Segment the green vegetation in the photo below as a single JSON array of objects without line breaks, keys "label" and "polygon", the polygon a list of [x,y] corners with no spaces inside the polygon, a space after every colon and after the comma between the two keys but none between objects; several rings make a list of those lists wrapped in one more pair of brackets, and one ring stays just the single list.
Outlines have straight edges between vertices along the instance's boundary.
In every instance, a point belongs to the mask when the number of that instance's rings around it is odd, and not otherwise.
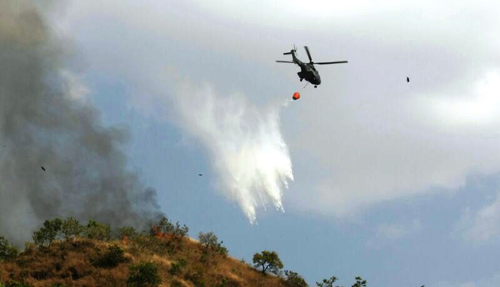
[{"label": "green vegetation", "polygon": [[99,267],[108,268],[113,268],[117,266],[121,263],[127,261],[127,260],[124,255],[124,250],[119,247],[116,245],[111,245],[105,253],[99,255],[94,261],[94,265]]},{"label": "green vegetation", "polygon": [[118,230],[118,237],[124,239],[122,238],[132,239],[136,238],[140,235],[139,234],[133,227],[123,227]]},{"label": "green vegetation", "polygon": [[80,225],[79,221],[73,218],[74,217],[68,217],[62,224],[62,232],[66,240],[71,240],[78,236],[82,234],[84,230],[84,226]]},{"label": "green vegetation", "polygon": [[[77,219],[70,217],[65,220],[58,219],[46,220],[38,231],[33,232],[34,243],[26,242],[24,251],[21,252],[4,238],[0,236],[0,287],[50,286],[125,286],[160,286],[164,281],[167,286],[226,287],[249,286],[288,287],[308,287],[303,277],[296,272],[288,270],[282,271],[284,265],[275,251],[264,251],[253,254],[253,266],[241,260],[229,257],[227,249],[213,232],[198,233],[199,243],[186,237],[189,229],[178,222],[174,224],[165,217],[151,227],[150,232],[137,232],[135,228],[127,226],[112,230],[110,225],[92,220],[83,226]],[[315,284],[319,287],[334,287],[337,277],[333,276]],[[357,276],[353,287],[367,287],[367,281]],[[274,276],[262,276],[267,274]]]},{"label": "green vegetation", "polygon": [[276,274],[280,273],[279,272],[284,266],[278,255],[275,251],[262,251],[262,253],[255,253],[253,257],[253,262],[255,267],[258,268],[262,268],[262,273],[266,275],[266,271]]},{"label": "green vegetation", "polygon": [[[335,286],[333,285],[335,281],[337,281],[338,278],[334,276],[330,277],[332,278],[326,279],[322,279],[324,280],[320,283],[321,282],[316,282],[316,285],[319,287],[342,287],[340,286]],[[352,287],[366,287],[367,285],[367,281],[358,276],[358,277],[355,278],[356,281]]]},{"label": "green vegetation", "polygon": [[316,285],[319,287],[334,287],[333,285],[335,281],[337,281],[338,278],[334,276],[330,277],[332,278],[326,279],[322,279],[324,280],[320,283],[321,282],[316,282]]},{"label": "green vegetation", "polygon": [[40,230],[34,232],[33,237],[34,243],[38,246],[50,246],[54,240],[63,238],[67,240],[71,240],[83,234],[86,238],[104,241],[110,240],[111,236],[111,229],[109,225],[90,220],[87,226],[82,226],[76,219],[69,217],[64,221],[58,218],[51,220],[46,220]]},{"label": "green vegetation", "polygon": [[224,257],[227,256],[228,252],[227,248],[222,245],[223,241],[219,242],[217,236],[211,231],[207,233],[200,232],[198,236],[200,243],[204,246],[206,251],[214,251],[224,256]]},{"label": "green vegetation", "polygon": [[152,226],[150,233],[151,235],[155,235],[159,232],[163,234],[170,234],[180,238],[184,238],[188,233],[189,229],[186,225],[180,226],[179,222],[176,222],[175,226],[173,223],[169,221],[167,217],[163,217],[158,223],[158,224]]},{"label": "green vegetation", "polygon": [[4,237],[0,236],[0,261],[9,260],[15,259],[18,255],[19,251],[15,246],[11,245],[9,241],[7,241]]},{"label": "green vegetation", "polygon": [[367,281],[362,279],[362,278],[358,276],[358,277],[355,278],[356,282],[352,287],[366,287],[367,285]]},{"label": "green vegetation", "polygon": [[187,261],[183,259],[181,259],[177,262],[172,263],[170,268],[169,273],[172,275],[176,275],[180,274],[181,270],[187,265]]},{"label": "green vegetation", "polygon": [[161,278],[158,273],[158,268],[156,264],[151,262],[142,262],[136,265],[132,265],[130,268],[130,272],[127,281],[127,286],[136,287],[154,287],[159,286],[162,282]]},{"label": "green vegetation", "polygon": [[285,277],[284,282],[287,287],[307,287],[308,285],[302,276],[301,276],[296,272],[285,270],[284,273],[285,273]]},{"label": "green vegetation", "polygon": [[61,230],[63,222],[61,219],[57,218],[53,220],[47,220],[43,223],[43,227],[38,231],[36,231],[33,235],[33,239],[36,245],[40,246],[44,246],[47,242],[49,247],[51,244],[56,238]]},{"label": "green vegetation", "polygon": [[98,221],[90,220],[85,230],[85,234],[87,238],[92,239],[103,241],[109,241],[111,238],[111,230],[110,225],[97,222]]}]

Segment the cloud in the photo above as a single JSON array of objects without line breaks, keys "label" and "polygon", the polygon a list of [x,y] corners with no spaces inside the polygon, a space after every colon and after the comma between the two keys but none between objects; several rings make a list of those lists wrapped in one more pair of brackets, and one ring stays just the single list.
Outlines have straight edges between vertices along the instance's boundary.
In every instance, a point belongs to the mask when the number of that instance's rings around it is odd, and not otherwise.
[{"label": "cloud", "polygon": [[[369,1],[353,2],[366,4],[361,9],[350,3],[336,5],[318,1],[307,10],[298,2],[243,2],[243,8],[221,0],[207,4],[201,1],[174,3],[152,1],[136,6],[133,1],[79,2],[72,5],[67,21],[63,25],[67,31],[85,40],[88,55],[98,70],[117,74],[138,91],[134,96],[135,108],[155,106],[169,90],[165,87],[165,79],[159,71],[171,62],[196,83],[208,77],[218,88],[227,85],[253,95],[250,105],[267,100],[268,94],[254,92],[258,89],[284,93],[302,88],[296,76],[297,71],[289,66],[277,66],[274,60],[293,43],[309,45],[315,61],[350,60],[346,66],[318,66],[323,80],[318,89],[306,89],[297,107],[283,114],[283,133],[294,156],[294,168],[302,171],[291,188],[287,202],[291,208],[332,217],[348,217],[361,214],[377,204],[445,190],[452,191],[462,186],[470,173],[493,174],[500,171],[498,128],[500,124],[495,107],[498,91],[499,43],[500,22],[496,14],[497,1],[481,1],[473,5],[468,1],[451,2],[419,1],[388,2],[373,4]],[[102,22],[111,23],[104,28]],[[412,81],[406,84],[406,76]]]},{"label": "cloud", "polygon": [[458,234],[467,242],[475,246],[482,245],[493,242],[497,242],[500,238],[500,194],[498,194],[495,200],[489,204],[474,212],[468,206],[464,211],[452,234],[454,235]]},{"label": "cloud", "polygon": [[387,223],[379,225],[376,229],[376,236],[381,239],[394,240],[400,239],[406,236],[408,236],[421,230],[421,224],[419,220],[415,219],[409,224],[391,224]]}]

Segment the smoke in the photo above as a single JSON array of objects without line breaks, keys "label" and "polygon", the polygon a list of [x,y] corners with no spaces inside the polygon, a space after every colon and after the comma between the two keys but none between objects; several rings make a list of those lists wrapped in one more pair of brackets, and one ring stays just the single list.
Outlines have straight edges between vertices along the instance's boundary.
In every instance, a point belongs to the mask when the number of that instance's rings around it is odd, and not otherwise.
[{"label": "smoke", "polygon": [[248,103],[245,97],[240,94],[233,94],[228,97],[222,97],[208,85],[201,88],[195,88],[189,83],[185,81],[178,88],[174,103],[177,111],[177,122],[193,137],[200,141],[210,154],[213,165],[218,174],[220,187],[224,194],[238,203],[244,213],[252,223],[256,222],[256,210],[260,207],[265,208],[268,203],[272,204],[276,209],[284,211],[282,203],[283,188],[288,188],[288,180],[293,180],[292,166],[288,148],[281,134],[279,113],[281,106],[279,102],[264,109],[260,109]]},{"label": "smoke", "polygon": [[29,1],[0,1],[0,95],[0,233],[18,242],[28,239],[32,231],[44,220],[56,217],[73,216],[81,220],[95,219],[114,225],[130,225],[138,227],[159,214],[155,191],[142,185],[136,173],[128,171],[126,157],[120,148],[127,140],[128,136],[125,130],[103,127],[99,119],[99,112],[82,99],[87,91],[78,79],[64,70],[61,56],[66,53],[62,42],[52,35],[40,12]]}]

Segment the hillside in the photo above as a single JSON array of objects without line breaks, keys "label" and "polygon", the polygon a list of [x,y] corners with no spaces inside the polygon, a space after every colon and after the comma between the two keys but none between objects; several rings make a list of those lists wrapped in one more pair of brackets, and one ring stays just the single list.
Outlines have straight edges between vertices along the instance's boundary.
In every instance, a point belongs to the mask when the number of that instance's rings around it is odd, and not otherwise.
[{"label": "hillside", "polygon": [[[194,286],[287,286],[285,279],[269,274],[265,274],[246,263],[228,256],[227,251],[212,233],[206,233],[204,244],[185,236],[187,232],[179,234],[181,227],[174,227],[169,221],[171,233],[162,233],[157,226],[150,234],[138,234],[130,229],[121,229],[121,239],[111,239],[109,229],[104,229],[104,234],[93,231],[79,232],[81,236],[69,236],[70,232],[66,232],[66,238],[59,236],[57,241],[54,232],[50,233],[51,224],[47,224],[39,231],[34,233],[35,243],[28,243],[24,251],[0,261],[0,281],[7,286]],[[154,279],[151,269],[156,269],[159,281]],[[142,278],[135,282],[130,279],[134,274]],[[102,227],[106,225],[97,225],[93,226]],[[150,279],[150,284],[144,284]],[[88,226],[92,227],[92,220]],[[4,255],[6,249],[4,243]]]}]

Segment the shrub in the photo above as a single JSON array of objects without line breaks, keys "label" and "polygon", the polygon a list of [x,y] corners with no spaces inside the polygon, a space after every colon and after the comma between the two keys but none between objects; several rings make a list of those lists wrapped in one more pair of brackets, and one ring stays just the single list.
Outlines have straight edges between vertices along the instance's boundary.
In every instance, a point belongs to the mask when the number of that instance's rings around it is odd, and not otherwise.
[{"label": "shrub", "polygon": [[98,256],[93,262],[95,266],[100,267],[109,268],[113,268],[117,266],[121,263],[126,261],[126,258],[125,258],[123,249],[122,249],[116,245],[111,245],[105,253]]},{"label": "shrub", "polygon": [[358,277],[355,278],[356,282],[352,287],[366,287],[367,285],[367,281],[362,279],[362,278],[358,276]]},{"label": "shrub", "polygon": [[150,231],[150,236],[154,236],[159,232],[165,234],[171,234],[181,238],[185,237],[188,233],[189,229],[186,225],[181,226],[179,222],[178,222],[174,225],[173,223],[169,221],[167,217],[163,217],[156,225],[153,225]]},{"label": "shrub", "polygon": [[218,241],[218,239],[216,235],[212,232],[211,231],[207,233],[200,232],[198,236],[200,243],[206,247],[207,248],[209,248],[217,245]]},{"label": "shrub", "polygon": [[203,287],[205,286],[205,282],[203,278],[202,273],[201,271],[191,271],[185,275],[185,279],[191,281],[195,287]]},{"label": "shrub", "polygon": [[[330,277],[332,278],[326,279],[322,279],[324,280],[320,283],[321,282],[316,282],[316,285],[319,287],[334,287],[333,285],[336,280],[339,279],[334,276]],[[356,281],[352,287],[366,287],[367,285],[367,281],[358,276],[358,277],[355,278]],[[335,286],[338,287],[340,286]]]},{"label": "shrub", "polygon": [[84,226],[81,225],[78,220],[77,220],[72,217],[68,217],[62,224],[62,232],[66,240],[72,239],[82,234],[84,230]]},{"label": "shrub", "polygon": [[151,262],[141,262],[141,263],[134,265],[130,267],[130,272],[127,281],[127,286],[140,287],[154,287],[158,286],[162,283],[161,278],[158,273],[158,269],[157,265]]},{"label": "shrub", "polygon": [[183,238],[183,237],[187,236],[189,229],[186,225],[180,226],[179,222],[176,222],[176,224],[172,233],[176,236]]},{"label": "shrub", "polygon": [[10,244],[4,237],[0,236],[0,261],[7,260],[15,259],[17,256],[19,252],[18,248]]},{"label": "shrub", "polygon": [[107,224],[100,223],[96,221],[92,220],[91,219],[85,229],[85,234],[87,238],[92,239],[104,241],[108,241],[110,238],[111,234],[111,230],[109,225]]},{"label": "shrub", "polygon": [[321,282],[316,282],[316,285],[319,287],[334,287],[333,284],[338,278],[334,276],[330,277],[332,278],[327,279],[323,279],[323,281]]},{"label": "shrub", "polygon": [[181,271],[181,269],[185,267],[187,265],[187,261],[183,259],[181,259],[177,262],[172,263],[170,268],[169,273],[173,276],[178,275]]},{"label": "shrub", "polygon": [[219,242],[217,236],[211,231],[207,233],[200,232],[198,236],[200,243],[208,250],[213,250],[223,255],[224,257],[227,256],[228,251],[227,248],[222,245],[223,241]]},{"label": "shrub", "polygon": [[133,239],[137,237],[140,234],[134,229],[136,228],[126,226],[119,229],[118,232],[119,239],[121,239],[125,237],[129,239]]},{"label": "shrub", "polygon": [[57,218],[53,220],[46,220],[40,230],[34,232],[33,237],[34,243],[39,246],[44,246],[47,242],[49,246],[50,246],[52,242],[56,239],[60,232],[62,227],[63,222],[61,219]]},{"label": "shrub", "polygon": [[285,286],[290,287],[307,287],[308,285],[302,276],[295,272],[287,270],[284,271],[286,277],[284,280]]}]

